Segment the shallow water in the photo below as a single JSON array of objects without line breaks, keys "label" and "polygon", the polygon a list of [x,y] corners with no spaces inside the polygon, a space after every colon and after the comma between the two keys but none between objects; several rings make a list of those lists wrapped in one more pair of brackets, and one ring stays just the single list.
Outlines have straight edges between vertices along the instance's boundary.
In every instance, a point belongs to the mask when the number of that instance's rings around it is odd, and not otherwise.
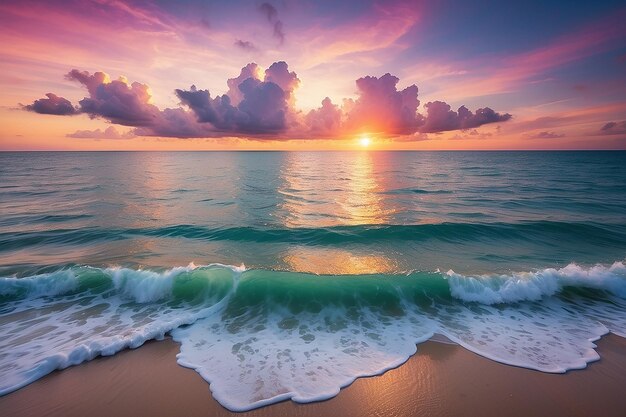
[{"label": "shallow water", "polygon": [[626,152],[291,152],[147,153],[0,153],[0,277],[0,393],[8,393],[57,369],[170,334],[182,344],[179,363],[197,370],[209,383],[216,399],[231,410],[245,410],[287,398],[303,402],[328,398],[359,376],[376,374],[402,363],[415,352],[416,344],[438,333],[475,352],[501,362],[549,372],[580,368],[597,358],[592,341],[609,331],[626,336],[626,161]]}]

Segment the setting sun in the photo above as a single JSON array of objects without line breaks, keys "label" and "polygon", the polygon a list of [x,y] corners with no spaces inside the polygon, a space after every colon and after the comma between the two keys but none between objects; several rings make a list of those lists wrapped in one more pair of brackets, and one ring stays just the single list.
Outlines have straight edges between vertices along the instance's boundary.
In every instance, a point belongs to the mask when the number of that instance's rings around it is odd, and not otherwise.
[{"label": "setting sun", "polygon": [[371,143],[371,138],[366,136],[364,136],[360,138],[359,143],[361,147],[368,147]]}]

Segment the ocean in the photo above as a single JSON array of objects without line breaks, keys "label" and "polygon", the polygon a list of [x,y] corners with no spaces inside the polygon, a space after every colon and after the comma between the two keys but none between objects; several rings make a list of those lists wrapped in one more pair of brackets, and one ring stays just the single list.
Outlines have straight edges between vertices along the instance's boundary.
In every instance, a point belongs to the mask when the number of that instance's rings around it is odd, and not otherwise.
[{"label": "ocean", "polygon": [[403,363],[431,338],[459,345],[494,361],[555,374],[583,367],[599,358],[593,342],[609,332],[626,338],[626,152],[362,152],[0,152],[0,395],[10,393],[56,370],[169,336],[180,343],[179,364],[196,370],[209,384],[215,398],[229,410],[242,411],[287,399],[306,403],[332,397],[358,377],[378,374]]}]

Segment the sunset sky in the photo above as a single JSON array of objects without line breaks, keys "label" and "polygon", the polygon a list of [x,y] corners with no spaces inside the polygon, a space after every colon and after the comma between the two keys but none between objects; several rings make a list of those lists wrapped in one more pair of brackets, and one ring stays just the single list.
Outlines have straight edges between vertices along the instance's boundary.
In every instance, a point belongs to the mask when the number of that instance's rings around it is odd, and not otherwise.
[{"label": "sunset sky", "polygon": [[272,149],[626,149],[626,10],[623,1],[578,2],[570,1],[315,1],[294,0],[252,1],[91,1],[26,1],[0,2],[0,150],[135,150]]}]

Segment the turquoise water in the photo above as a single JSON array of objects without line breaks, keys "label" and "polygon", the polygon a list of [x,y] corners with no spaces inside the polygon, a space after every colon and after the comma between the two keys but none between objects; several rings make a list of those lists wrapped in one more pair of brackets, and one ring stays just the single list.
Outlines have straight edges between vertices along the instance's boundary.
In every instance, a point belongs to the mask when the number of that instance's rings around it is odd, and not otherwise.
[{"label": "turquoise water", "polygon": [[376,374],[405,362],[419,343],[438,333],[474,352],[497,361],[547,372],[581,368],[598,357],[592,342],[605,333],[626,334],[626,152],[357,152],[57,153],[0,153],[0,307],[0,393],[6,394],[55,370],[170,334],[182,344],[178,363],[195,369],[207,380],[217,400],[231,410],[245,410],[289,398],[302,403],[331,397],[357,377]]}]

